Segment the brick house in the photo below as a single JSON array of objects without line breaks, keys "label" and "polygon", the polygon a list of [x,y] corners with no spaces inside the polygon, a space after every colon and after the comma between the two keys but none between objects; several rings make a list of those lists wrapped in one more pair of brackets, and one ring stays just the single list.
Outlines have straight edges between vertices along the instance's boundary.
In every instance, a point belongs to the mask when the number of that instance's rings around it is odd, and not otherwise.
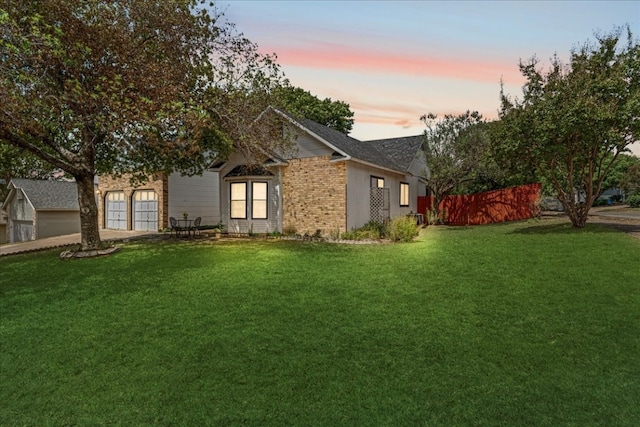
[{"label": "brick house", "polygon": [[334,231],[345,231],[362,226],[371,220],[379,221],[418,211],[417,197],[426,195],[426,187],[422,178],[426,172],[421,136],[416,136],[370,141],[361,141],[307,119],[295,118],[276,109],[272,109],[295,136],[295,148],[288,154],[275,154],[260,167],[252,167],[240,154],[234,154],[225,162],[216,162],[200,176],[188,177],[175,173],[168,176],[156,175],[145,184],[135,187],[129,184],[128,178],[99,177],[99,185],[101,225],[105,228],[140,229],[160,229],[168,227],[168,217],[182,218],[182,212],[188,212],[190,218],[202,217],[202,225],[223,223],[228,231],[234,233],[250,233],[290,232],[314,234],[319,229],[324,236]]}]

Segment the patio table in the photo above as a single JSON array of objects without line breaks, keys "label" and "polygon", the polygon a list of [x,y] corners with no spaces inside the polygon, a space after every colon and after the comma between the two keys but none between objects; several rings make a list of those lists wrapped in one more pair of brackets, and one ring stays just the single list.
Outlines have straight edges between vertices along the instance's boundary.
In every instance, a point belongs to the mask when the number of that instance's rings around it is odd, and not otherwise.
[{"label": "patio table", "polygon": [[181,220],[177,220],[178,224],[178,225],[181,229],[187,233],[187,237],[189,237],[191,233],[193,220],[191,219],[183,219]]}]

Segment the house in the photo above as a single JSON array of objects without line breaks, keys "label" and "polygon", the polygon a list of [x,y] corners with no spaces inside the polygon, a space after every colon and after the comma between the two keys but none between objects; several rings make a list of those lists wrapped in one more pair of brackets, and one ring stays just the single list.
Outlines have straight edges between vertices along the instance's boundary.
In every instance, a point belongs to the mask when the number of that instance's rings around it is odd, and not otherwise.
[{"label": "house", "polygon": [[9,193],[1,207],[6,213],[7,217],[8,239],[10,243],[76,233],[80,233],[80,220],[77,187],[75,182],[25,179],[13,179],[8,184]]},{"label": "house", "polygon": [[101,224],[105,228],[142,230],[167,228],[169,217],[181,218],[185,211],[191,218],[202,217],[202,224],[223,224],[230,233],[249,233],[292,232],[303,234],[342,232],[363,226],[370,221],[381,221],[417,211],[417,198],[426,194],[423,178],[427,170],[422,148],[422,136],[417,136],[370,141],[360,141],[308,119],[295,118],[279,110],[270,110],[280,116],[287,133],[295,135],[294,147],[286,153],[272,153],[267,161],[258,166],[236,153],[224,161],[215,162],[200,176],[188,177],[175,173],[168,176],[154,175],[144,185],[132,186],[127,177],[100,177],[99,182]]}]

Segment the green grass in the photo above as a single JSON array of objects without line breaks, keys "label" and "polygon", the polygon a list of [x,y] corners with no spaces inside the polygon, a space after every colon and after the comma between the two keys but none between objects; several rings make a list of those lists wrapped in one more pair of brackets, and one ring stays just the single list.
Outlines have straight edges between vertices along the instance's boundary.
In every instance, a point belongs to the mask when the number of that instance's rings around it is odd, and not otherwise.
[{"label": "green grass", "polygon": [[578,232],[563,222],[531,222],[470,228],[429,228],[415,243],[388,245],[343,245],[281,241],[249,241],[225,243],[145,242],[124,245],[122,251],[106,258],[60,261],[56,251],[0,258],[0,425],[230,425],[276,426],[525,425],[636,425],[640,417],[640,240],[593,224]]}]

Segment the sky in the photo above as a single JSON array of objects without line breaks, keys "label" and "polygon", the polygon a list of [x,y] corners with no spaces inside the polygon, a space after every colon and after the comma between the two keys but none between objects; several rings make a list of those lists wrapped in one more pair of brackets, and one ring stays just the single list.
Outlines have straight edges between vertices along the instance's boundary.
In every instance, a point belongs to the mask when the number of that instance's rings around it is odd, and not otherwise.
[{"label": "sky", "polygon": [[[305,89],[318,97],[344,101],[350,105],[355,120],[351,136],[361,140],[378,139],[421,134],[425,128],[419,118],[425,114],[459,114],[467,110],[478,111],[487,119],[495,119],[499,110],[501,81],[506,93],[513,97],[521,97],[524,80],[518,69],[519,61],[536,56],[544,66],[555,53],[566,61],[572,48],[594,41],[597,33],[605,34],[622,25],[629,25],[636,38],[640,36],[640,1],[344,1],[270,1],[222,0],[216,4],[238,31],[257,44],[261,53],[277,55],[277,61],[292,85]],[[640,142],[632,147],[635,154],[640,155]]]}]

